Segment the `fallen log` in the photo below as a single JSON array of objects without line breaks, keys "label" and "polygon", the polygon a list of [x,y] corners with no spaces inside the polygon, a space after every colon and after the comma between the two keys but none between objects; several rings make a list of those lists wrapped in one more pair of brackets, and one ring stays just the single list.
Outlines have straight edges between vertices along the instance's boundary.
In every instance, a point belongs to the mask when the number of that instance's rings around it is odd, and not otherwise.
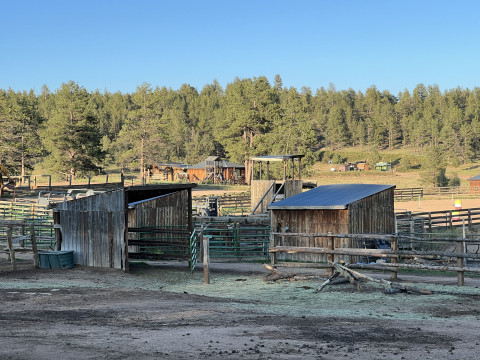
[{"label": "fallen log", "polygon": [[332,280],[339,276],[341,274],[338,272],[336,272],[331,276],[317,288],[314,292],[316,293],[322,291],[326,286],[332,282]]}]

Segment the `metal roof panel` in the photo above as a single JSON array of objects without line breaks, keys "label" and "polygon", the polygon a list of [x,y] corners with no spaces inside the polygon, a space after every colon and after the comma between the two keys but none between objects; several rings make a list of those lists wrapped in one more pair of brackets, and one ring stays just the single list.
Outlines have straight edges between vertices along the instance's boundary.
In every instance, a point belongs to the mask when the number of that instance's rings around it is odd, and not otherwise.
[{"label": "metal roof panel", "polygon": [[393,185],[362,184],[335,184],[319,186],[313,189],[293,196],[278,202],[273,203],[268,206],[268,210],[285,209],[347,209],[349,204],[364,198],[396,186]]}]

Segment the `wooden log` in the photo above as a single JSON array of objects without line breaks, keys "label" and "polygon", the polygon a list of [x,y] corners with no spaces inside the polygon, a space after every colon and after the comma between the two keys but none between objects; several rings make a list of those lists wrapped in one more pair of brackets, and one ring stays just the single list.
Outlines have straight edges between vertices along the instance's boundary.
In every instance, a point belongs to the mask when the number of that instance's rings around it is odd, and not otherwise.
[{"label": "wooden log", "polygon": [[332,280],[339,276],[340,274],[337,272],[336,272],[332,275],[316,289],[314,292],[317,293],[323,290],[328,284],[332,282]]},{"label": "wooden log", "polygon": [[347,279],[350,283],[351,284],[356,287],[357,291],[361,292],[362,290],[361,286],[360,285],[354,275],[350,272],[346,270],[344,270],[348,268],[339,265],[339,264],[334,263],[335,270],[338,272]]}]

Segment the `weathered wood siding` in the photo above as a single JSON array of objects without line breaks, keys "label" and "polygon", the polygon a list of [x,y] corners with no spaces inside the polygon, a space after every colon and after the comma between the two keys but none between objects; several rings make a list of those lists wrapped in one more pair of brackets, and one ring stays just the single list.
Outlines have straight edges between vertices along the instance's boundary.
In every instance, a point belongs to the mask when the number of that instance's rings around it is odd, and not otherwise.
[{"label": "weathered wood siding", "polygon": [[[253,210],[255,206],[256,206],[263,196],[267,191],[275,180],[255,180],[251,182],[251,209]],[[264,199],[263,203],[264,205],[264,211],[266,211],[267,207],[271,202],[275,193],[275,187],[272,187]],[[260,206],[254,213],[261,213],[261,208]]]},{"label": "weathered wood siding", "polygon": [[[348,210],[272,210],[271,228],[273,232],[283,232],[286,230],[293,233],[348,233]],[[328,238],[318,238],[281,237],[276,239],[276,246],[315,247],[328,247]],[[325,262],[327,261],[326,255],[312,254],[279,254],[276,259],[283,260]],[[348,239],[335,239],[335,247],[349,247]]]},{"label": "weathered wood siding", "polygon": [[[149,233],[129,232],[128,237],[129,243],[128,250],[130,254],[134,254],[136,258],[149,258],[154,256],[156,252],[155,247],[173,246],[177,248],[185,249],[185,257],[188,257],[189,241],[189,235],[193,230],[191,215],[190,199],[189,190],[183,190],[146,200],[133,205],[128,211],[128,228],[154,228],[164,230],[162,233]],[[143,250],[141,246],[135,245],[131,245],[142,240],[149,243],[150,252]]]},{"label": "weathered wood siding", "polygon": [[189,218],[188,214],[189,206],[189,199],[188,190],[184,190],[151,199],[149,199],[134,205],[133,209],[129,209],[128,222],[128,227],[132,228],[144,226],[176,226],[178,225],[189,226]]},{"label": "weathered wood siding", "polygon": [[62,236],[62,250],[74,250],[74,263],[95,267],[109,267],[119,269],[124,269],[125,263],[125,198],[123,189],[58,204],[55,209],[60,215],[58,219]]},{"label": "weathered wood siding", "polygon": [[301,180],[287,180],[285,181],[284,190],[285,198],[287,198],[298,194],[302,192],[303,190],[303,181]]},{"label": "weathered wood siding", "polygon": [[360,200],[352,203],[348,206],[349,214],[349,233],[352,234],[366,233],[387,234],[395,233],[394,195],[394,188],[391,188]]}]

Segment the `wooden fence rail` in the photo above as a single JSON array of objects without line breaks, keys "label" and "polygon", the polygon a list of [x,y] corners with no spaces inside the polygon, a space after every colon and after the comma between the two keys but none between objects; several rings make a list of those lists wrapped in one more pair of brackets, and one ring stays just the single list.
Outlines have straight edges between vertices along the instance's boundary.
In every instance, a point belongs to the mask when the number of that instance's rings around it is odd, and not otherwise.
[{"label": "wooden fence rail", "polygon": [[[469,230],[473,229],[475,225],[480,225],[480,208],[471,208],[467,209],[445,210],[426,212],[409,212],[397,213],[397,223],[407,222],[420,223],[420,228],[424,231],[432,232],[433,228],[447,228],[460,227],[465,225]],[[411,230],[406,232],[412,232]]]},{"label": "wooden fence rail", "polygon": [[455,195],[472,196],[476,197],[480,196],[480,187],[468,186],[453,186],[451,187],[441,187],[419,188],[403,188],[395,189],[394,192],[395,199],[396,201],[417,199],[420,195],[421,199],[425,196],[442,196]]},{"label": "wooden fence rail", "polygon": [[[270,249],[272,265],[291,267],[292,263],[286,262],[278,263],[276,255],[281,253],[292,254],[319,254],[328,256],[322,265],[333,270],[333,264],[337,257],[372,257],[382,259],[390,259],[389,263],[384,262],[372,264],[349,264],[351,268],[374,269],[392,271],[392,278],[397,278],[398,268],[411,268],[424,270],[451,271],[457,272],[457,286],[464,286],[464,273],[468,272],[480,274],[480,267],[466,267],[466,259],[480,261],[480,254],[467,251],[466,243],[480,244],[480,238],[435,238],[435,242],[447,243],[456,250],[445,251],[431,250],[398,250],[398,240],[418,241],[416,242],[432,242],[419,237],[391,235],[367,234],[343,234],[321,233],[317,234],[307,233],[280,233],[271,232]],[[360,240],[371,239],[381,240],[390,243],[390,248],[375,248],[371,249],[348,247],[335,248],[335,238]],[[277,246],[277,239],[285,237],[314,239],[319,237],[324,239],[322,246],[318,247],[306,246]],[[419,258],[436,263],[440,262],[440,265],[406,263],[401,261],[407,259],[419,259]],[[450,265],[451,259],[455,259],[455,266]]]}]

